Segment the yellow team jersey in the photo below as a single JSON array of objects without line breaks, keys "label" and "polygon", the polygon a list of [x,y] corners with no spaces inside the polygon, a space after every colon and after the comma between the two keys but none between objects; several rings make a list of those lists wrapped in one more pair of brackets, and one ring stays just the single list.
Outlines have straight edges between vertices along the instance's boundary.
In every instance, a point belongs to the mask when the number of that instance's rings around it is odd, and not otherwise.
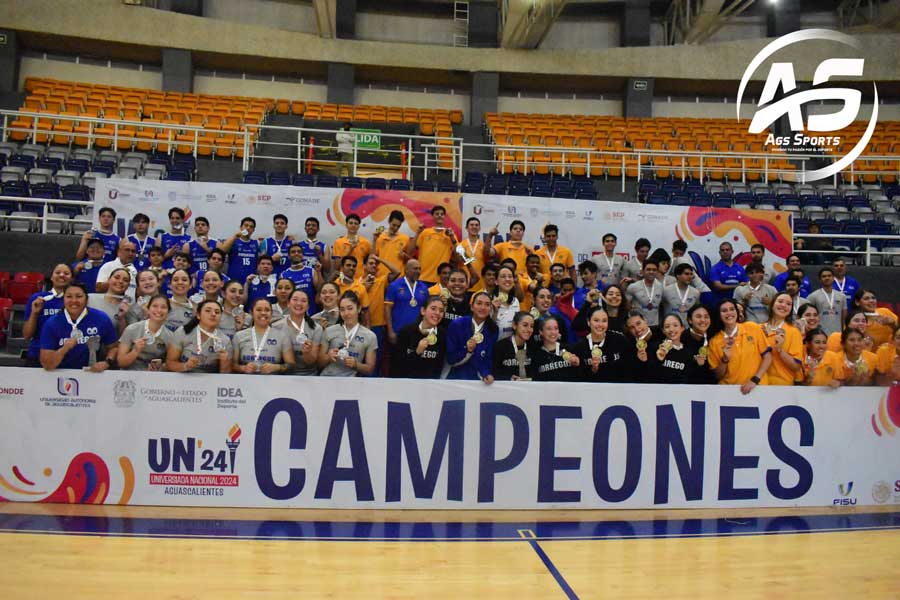
[{"label": "yellow team jersey", "polygon": [[[834,353],[837,357],[837,364],[835,368],[835,379],[842,381],[850,378],[853,374],[853,367],[848,367],[846,355],[842,352],[838,353]],[[877,362],[877,358],[875,354],[867,351],[862,351],[861,357],[866,366],[868,376],[873,377]]]},{"label": "yellow team jersey", "polygon": [[891,375],[893,372],[893,366],[897,356],[897,347],[892,343],[887,343],[878,348],[876,355],[876,370],[880,373],[886,375]]},{"label": "yellow team jersey", "polygon": [[[769,385],[793,385],[795,380],[801,375],[803,371],[792,371],[788,365],[782,360],[781,353],[775,350],[774,343],[776,333],[774,330],[770,332],[763,328],[767,338],[767,344],[773,348],[773,360],[767,372]],[[785,339],[782,348],[796,360],[797,364],[801,364],[804,359],[804,348],[800,331],[794,325],[784,324]]]},{"label": "yellow team jersey", "polygon": [[370,301],[368,293],[364,285],[357,280],[350,283],[345,283],[341,277],[340,277],[333,283],[338,287],[340,295],[349,290],[357,294],[360,300],[362,309],[368,309]]},{"label": "yellow team jersey", "polygon": [[354,248],[347,236],[343,236],[336,239],[333,245],[332,254],[333,260],[339,261],[333,266],[336,270],[340,268],[340,260],[344,257],[352,254],[358,261],[357,265],[359,269],[364,265],[366,258],[372,251],[372,245],[369,240],[361,236],[357,236],[357,243]]},{"label": "yellow team jersey", "polygon": [[[764,353],[770,350],[764,331],[758,324],[750,322],[738,323],[738,328],[725,375],[718,383],[723,384],[742,384],[748,382],[757,372],[761,364]],[[716,369],[722,362],[724,355],[725,337],[724,332],[720,331],[709,342],[709,361],[711,368]],[[764,373],[761,378],[760,385],[768,385],[768,374]]]},{"label": "yellow team jersey", "polygon": [[520,275],[526,273],[526,261],[529,253],[527,245],[523,242],[515,242],[510,241],[498,243],[494,246],[497,256],[497,262],[499,263],[508,258],[515,260],[517,267],[516,272]]},{"label": "yellow team jersey", "polygon": [[[383,260],[389,263],[396,268],[402,271],[406,261],[401,258],[401,252],[405,251],[410,239],[406,234],[398,233],[394,238],[390,238],[384,233],[377,238],[374,246],[376,254]],[[387,275],[390,271],[384,264],[378,264],[377,276]]]},{"label": "yellow team jersey", "polygon": [[[485,265],[484,254],[484,250],[485,246],[482,240],[477,240],[474,244],[467,238],[460,242],[467,259],[474,258],[474,261],[469,264],[473,272],[480,277],[481,272]],[[480,281],[470,277],[472,281],[468,291],[472,292],[476,291],[476,287],[481,285]],[[460,265],[459,268],[466,272],[466,267]]]},{"label": "yellow team jersey", "polygon": [[[370,327],[385,326],[384,303],[385,294],[388,283],[388,275],[379,276],[377,274],[370,287],[366,290],[368,299],[370,323]],[[365,289],[364,278],[359,278],[356,283]]]},{"label": "yellow team jersey", "polygon": [[545,281],[549,281],[551,265],[555,263],[560,263],[566,266],[567,271],[566,276],[568,276],[568,269],[575,267],[574,257],[570,249],[558,244],[555,252],[551,254],[545,245],[535,252],[541,259],[540,268],[540,272],[545,276]]},{"label": "yellow team jersey", "polygon": [[[874,322],[873,320],[869,319],[866,333],[874,340],[873,350],[877,350],[881,345],[890,341],[893,334],[893,328],[889,325]],[[878,307],[875,312],[880,316],[887,317],[896,325],[898,319],[897,315],[887,308]]]},{"label": "yellow team jersey", "polygon": [[417,242],[419,261],[421,265],[421,273],[419,279],[425,282],[433,283],[439,280],[437,269],[441,263],[449,262],[455,247],[449,235],[444,231],[437,231],[433,228],[425,228],[418,237]]},{"label": "yellow team jersey", "polygon": [[[534,280],[527,273],[518,275],[519,283],[521,289],[523,293],[523,298],[520,304],[520,311],[530,311],[534,304],[534,297],[532,292],[528,288]],[[544,280],[548,282],[548,279]]]},{"label": "yellow team jersey", "polygon": [[827,386],[831,381],[835,380],[835,373],[840,370],[841,354],[834,352],[826,351],[819,364],[812,368],[808,364],[804,364],[804,378],[808,386]]}]

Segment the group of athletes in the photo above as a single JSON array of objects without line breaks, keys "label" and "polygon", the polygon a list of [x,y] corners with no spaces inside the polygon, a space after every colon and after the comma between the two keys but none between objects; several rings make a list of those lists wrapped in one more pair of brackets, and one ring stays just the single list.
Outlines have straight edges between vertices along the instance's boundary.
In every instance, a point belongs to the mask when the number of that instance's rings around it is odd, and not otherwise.
[{"label": "group of athletes", "polygon": [[83,235],[73,264],[58,264],[49,276],[46,290],[33,295],[26,307],[24,333],[30,340],[25,359],[27,366],[103,371],[110,368],[157,371],[463,379],[491,383],[496,380],[736,384],[747,394],[757,385],[885,385],[900,379],[898,315],[878,305],[874,291],[859,287],[840,259],[818,270],[816,291],[794,254],[777,277],[764,263],[765,247],[753,245],[749,265],[735,263],[730,242],[720,244],[720,258],[704,281],[680,239],[667,251],[641,237],[629,259],[616,252],[617,238],[612,232],[602,236],[603,252],[576,265],[572,251],[559,243],[559,227],[549,223],[542,230],[540,247],[524,242],[525,224],[514,220],[502,242],[496,226],[483,235],[479,218],[468,217],[461,240],[445,223],[446,209],[434,206],[429,227],[420,224],[413,237],[401,232],[405,214],[395,210],[369,240],[360,234],[361,219],[352,213],[345,218],[346,230],[330,247],[318,239],[320,222],[308,217],[301,238],[288,235],[288,218],[280,213],[273,218],[274,237],[256,238],[254,218],[243,218],[234,235],[213,240],[206,217],[195,218],[188,233],[183,209],[170,209],[168,231],[149,235],[150,218],[138,213],[132,220],[133,233],[121,239],[114,233],[116,214],[110,207],[99,210],[99,227]]}]

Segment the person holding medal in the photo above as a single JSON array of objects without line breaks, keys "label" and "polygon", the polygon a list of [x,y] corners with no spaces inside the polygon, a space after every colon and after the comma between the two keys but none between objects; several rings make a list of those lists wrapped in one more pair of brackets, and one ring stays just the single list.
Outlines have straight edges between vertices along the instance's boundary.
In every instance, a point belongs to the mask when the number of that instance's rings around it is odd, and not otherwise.
[{"label": "person holding medal", "polygon": [[324,331],[308,314],[309,304],[308,294],[304,290],[298,289],[292,292],[288,301],[288,312],[282,320],[273,324],[273,329],[280,331],[290,342],[293,350],[295,361],[295,367],[292,374],[308,376],[314,376],[318,374],[318,351],[321,344]]},{"label": "person holding medal", "polygon": [[149,300],[145,307],[149,318],[127,326],[120,339],[117,351],[118,368],[125,370],[158,371],[163,369],[167,352],[167,347],[172,334],[164,325],[170,308],[169,299],[162,295],[157,295]]},{"label": "person holding medal", "polygon": [[[325,243],[316,238],[320,229],[320,221],[315,217],[308,217],[305,221],[305,227],[306,239],[299,242],[303,252],[305,265],[313,268],[317,265],[321,265],[321,273],[329,273],[331,270],[331,261],[327,251],[327,247]],[[313,302],[312,296],[309,302]]]},{"label": "person holding medal", "polygon": [[652,354],[646,370],[647,380],[654,383],[671,384],[691,383],[691,365],[694,361],[692,349],[683,343],[682,339],[685,329],[680,316],[676,314],[669,314],[663,319],[662,328],[663,339],[657,346],[656,351]]},{"label": "person holding medal", "polygon": [[96,293],[105,293],[109,286],[108,282],[109,278],[113,272],[119,269],[126,269],[131,276],[129,289],[128,287],[124,295],[128,296],[130,301],[134,301],[137,275],[138,271],[133,263],[135,256],[135,247],[133,243],[127,240],[123,240],[119,245],[116,259],[103,264],[98,271],[96,280],[95,289]]},{"label": "person holding medal", "polygon": [[212,270],[203,272],[203,277],[199,284],[199,291],[195,294],[191,296],[191,300],[196,304],[204,300],[213,300],[221,303],[221,295],[224,284],[221,275],[217,272]]},{"label": "person holding medal", "polygon": [[290,266],[281,273],[281,277],[293,282],[296,290],[304,290],[310,303],[309,313],[314,314],[319,311],[315,301],[315,297],[323,282],[322,271],[322,264],[317,261],[311,266],[306,257],[303,245],[295,243],[288,251]]},{"label": "person holding medal", "polygon": [[885,343],[889,342],[892,337],[893,331],[898,324],[898,316],[888,308],[878,306],[876,294],[872,290],[865,288],[860,288],[854,296],[853,307],[864,311],[868,319],[867,333],[873,340],[873,348],[876,349]]},{"label": "person holding medal", "polygon": [[629,315],[626,325],[627,331],[634,343],[635,356],[640,363],[646,364],[652,354],[656,352],[657,345],[662,342],[662,335],[656,327],[650,327],[643,313],[639,312],[633,312]]},{"label": "person holding medal", "polygon": [[94,372],[101,372],[115,365],[116,346],[118,341],[117,333],[110,319],[101,311],[88,307],[88,295],[83,285],[76,283],[68,283],[63,294],[63,310],[48,319],[41,329],[39,362],[45,370],[64,369],[82,369]]},{"label": "person holding medal", "polygon": [[223,309],[216,301],[204,300],[197,308],[197,314],[184,325],[179,327],[170,337],[166,354],[166,370],[173,372],[231,373],[232,369],[231,355],[233,347],[231,339],[219,329]]},{"label": "person holding medal", "polygon": [[321,368],[320,376],[336,376],[353,377],[359,375],[367,376],[374,371],[377,352],[377,340],[375,334],[360,323],[361,303],[355,293],[348,291],[341,296],[339,303],[340,321],[326,329],[318,351],[318,361]]},{"label": "person holding medal", "polygon": [[83,234],[79,246],[76,251],[76,261],[81,261],[85,259],[87,253],[87,249],[91,241],[98,240],[103,247],[103,253],[99,258],[101,264],[113,260],[116,255],[117,250],[120,239],[114,230],[117,213],[112,208],[106,207],[101,207],[97,213],[99,225],[99,229],[91,229]]},{"label": "person holding medal", "polygon": [[[572,322],[566,337],[566,341],[570,343],[574,343],[576,336],[581,337],[587,334],[589,327],[589,316],[595,307],[600,307],[605,308],[605,296],[598,288],[591,288],[581,301],[580,306]],[[577,298],[573,303],[578,304]]]},{"label": "person holding medal", "polygon": [[700,303],[700,296],[701,292],[691,285],[694,278],[694,269],[690,264],[682,263],[674,267],[674,283],[663,288],[661,306],[663,314],[674,314],[680,318],[684,327],[687,323],[687,314],[692,307]]},{"label": "person holding medal", "polygon": [[313,314],[312,318],[321,327],[325,330],[329,327],[338,323],[340,317],[338,304],[340,297],[340,293],[336,284],[332,282],[322,283],[319,293],[319,303],[321,310],[317,313]]},{"label": "person holding medal", "polygon": [[644,261],[642,271],[642,278],[626,287],[626,296],[632,311],[640,311],[650,326],[657,326],[659,322],[659,316],[663,293],[663,285],[658,281],[659,263],[655,258],[649,258]]},{"label": "person holding medal", "polygon": [[518,275],[519,286],[523,294],[520,303],[521,311],[530,312],[534,304],[534,292],[546,284],[548,280],[540,271],[540,257],[536,254],[530,254],[526,260],[526,273]]},{"label": "person holding medal", "polygon": [[802,374],[802,384],[809,386],[829,386],[833,388],[840,387],[841,382],[834,378],[834,372],[840,368],[840,353],[827,351],[827,334],[822,330],[817,328],[808,331],[804,338],[805,348],[805,355]]},{"label": "person holding medal", "polygon": [[560,325],[565,333],[565,341],[571,344],[576,340],[576,334],[585,336],[588,328],[586,316],[583,329],[575,329],[573,321],[577,318],[579,311],[575,306],[574,296],[576,292],[576,286],[575,281],[569,278],[564,278],[561,282],[561,292],[556,296],[554,304],[548,312],[557,317],[560,321]]},{"label": "person holding medal", "polygon": [[509,241],[492,244],[499,232],[496,226],[489,231],[487,245],[487,251],[490,259],[495,259],[501,263],[506,259],[511,259],[515,261],[517,274],[524,274],[526,271],[526,262],[529,255],[533,254],[533,250],[523,240],[525,229],[525,224],[520,220],[515,220],[510,224],[508,236]]},{"label": "person holding medal", "polygon": [[[864,337],[864,349],[873,352],[877,352],[878,347],[874,345],[874,341],[869,332],[870,323],[869,318],[864,310],[856,308],[850,311],[845,319],[844,330],[849,329],[856,329],[863,333]],[[841,352],[843,345],[841,332],[836,332],[828,335],[827,350],[834,352]]]},{"label": "person holding medal", "polygon": [[436,379],[440,377],[443,368],[447,342],[447,335],[443,320],[445,310],[443,299],[438,295],[430,295],[421,309],[421,319],[416,323],[409,324],[399,331],[396,347],[393,353],[390,373],[390,377],[425,379]]},{"label": "person holding medal", "polygon": [[768,380],[767,373],[772,362],[772,349],[769,345],[764,331],[758,324],[749,322],[738,323],[738,311],[736,302],[731,298],[720,301],[718,311],[718,319],[721,324],[719,332],[713,336],[709,343],[709,363],[721,385],[740,385],[741,393],[746,395],[759,385],[765,385]]},{"label": "person holding medal", "polygon": [[598,268],[598,274],[600,282],[604,286],[608,286],[614,284],[618,285],[620,281],[625,262],[624,258],[615,253],[615,249],[617,245],[617,236],[612,233],[607,233],[603,235],[602,242],[605,251],[601,254],[593,256],[591,260],[595,263]]},{"label": "person holding medal", "polygon": [[805,337],[806,332],[819,328],[820,318],[818,310],[813,304],[805,303],[799,307],[794,320],[794,324]]},{"label": "person holding medal", "polygon": [[693,384],[710,385],[717,383],[717,379],[709,365],[709,338],[712,319],[708,308],[701,304],[697,304],[688,311],[687,315],[688,327],[682,334],[682,343],[688,350],[691,360],[688,364],[688,382]]},{"label": "person holding medal", "polygon": [[450,368],[446,379],[459,380],[480,380],[489,386],[494,380],[492,373],[492,352],[498,338],[498,327],[491,318],[492,298],[485,292],[478,292],[472,296],[472,315],[468,317],[461,317],[453,321],[448,328],[447,339],[447,362]]},{"label": "person holding medal", "polygon": [[765,268],[761,263],[750,263],[745,270],[749,281],[740,283],[733,293],[734,299],[743,306],[746,320],[760,324],[765,323],[769,317],[769,308],[774,298],[778,292],[774,287],[764,282]]},{"label": "person holding medal", "polygon": [[135,291],[135,302],[131,303],[128,310],[125,315],[125,320],[126,326],[130,325],[148,318],[146,307],[148,302],[153,297],[161,294],[159,280],[154,272],[148,270],[139,272],[137,279],[137,283]]},{"label": "person holding medal", "polygon": [[836,332],[840,332],[848,311],[846,296],[834,287],[834,269],[826,266],[819,269],[819,279],[822,287],[808,295],[806,301],[817,308],[820,316],[820,327],[829,335]]},{"label": "person holding medal", "polygon": [[773,360],[767,372],[768,378],[768,385],[793,385],[801,374],[803,362],[803,343],[802,336],[797,328],[793,326],[793,302],[791,297],[783,292],[777,294],[773,299],[769,308],[770,316],[767,322],[762,326],[772,352]]},{"label": "person holding medal", "polygon": [[272,323],[275,324],[282,320],[289,312],[289,300],[291,295],[295,289],[294,283],[290,279],[280,278],[276,283],[274,291],[274,302],[271,303],[272,313]]},{"label": "person holding medal", "polygon": [[49,319],[63,310],[63,297],[66,287],[72,280],[73,275],[72,269],[64,263],[56,265],[47,279],[50,285],[48,290],[34,293],[29,298],[25,305],[22,337],[29,341],[25,356],[25,366],[35,368],[40,366],[40,346],[41,332],[45,324]]},{"label": "person holding medal", "polygon": [[290,340],[286,338],[283,331],[271,327],[273,313],[272,306],[265,298],[258,298],[251,306],[251,314],[253,318],[253,325],[246,329],[237,332],[233,337],[232,372],[248,374],[267,374],[291,372],[295,367],[294,351]]},{"label": "person holding medal", "polygon": [[255,272],[260,249],[258,240],[252,238],[257,222],[251,217],[244,217],[241,221],[239,231],[221,243],[218,247],[229,255],[229,263],[227,274],[230,278],[244,284],[251,275]]},{"label": "person holding medal", "polygon": [[273,261],[275,275],[280,278],[283,271],[289,267],[289,262],[288,251],[294,243],[294,237],[286,234],[288,223],[288,217],[283,214],[276,214],[273,218],[273,225],[274,235],[263,240],[260,246],[260,253],[271,257]]},{"label": "person holding medal", "polygon": [[420,313],[420,308],[428,298],[428,284],[420,280],[421,268],[419,261],[411,258],[404,267],[404,277],[398,278],[388,286],[384,301],[384,318],[388,344],[396,345],[398,332],[406,326],[417,321]]},{"label": "person holding medal", "polygon": [[184,225],[185,215],[184,210],[178,207],[171,207],[168,212],[168,217],[170,225],[170,231],[160,233],[156,239],[156,246],[160,247],[164,253],[164,268],[171,268],[174,266],[172,261],[173,257],[176,252],[181,252],[183,247],[190,242],[191,238],[190,234],[186,233]]},{"label": "person holding medal", "polygon": [[231,340],[235,333],[245,328],[253,320],[245,311],[243,300],[243,291],[241,283],[237,281],[231,281],[224,287],[222,298],[222,312],[220,322],[218,326],[219,330]]},{"label": "person holding medal", "polygon": [[498,271],[498,280],[497,292],[492,301],[492,317],[498,328],[498,339],[502,340],[513,335],[513,322],[515,314],[519,311],[520,305],[517,296],[521,294],[518,288],[517,279],[514,268],[507,266],[502,266]]},{"label": "person holding medal", "polygon": [[546,286],[550,283],[551,267],[554,264],[562,264],[565,269],[566,275],[574,279],[576,274],[575,267],[574,256],[570,249],[564,246],[558,244],[559,229],[557,225],[548,223],[544,226],[542,239],[545,244],[534,253],[539,258],[540,262],[538,269],[543,276],[542,285]]},{"label": "person holding medal", "polygon": [[411,237],[399,231],[406,218],[401,210],[393,210],[388,217],[388,224],[387,231],[382,225],[376,228],[373,237],[374,254],[386,263],[378,263],[375,277],[387,276],[391,272],[387,265],[402,266],[413,252],[413,246]]},{"label": "person holding medal", "polygon": [[468,278],[465,272],[459,269],[452,270],[448,279],[448,287],[449,295],[445,300],[444,326],[448,326],[455,319],[471,315],[471,295],[467,290],[469,287]]},{"label": "person holding medal", "polygon": [[[400,275],[400,269],[374,253],[368,256],[364,265],[362,274],[357,282],[365,292],[369,303],[369,309],[366,314],[368,318],[368,327],[376,336],[378,344],[378,351],[376,359],[376,366],[373,376],[381,376],[383,367],[385,367],[386,339],[386,327],[384,303],[388,285]],[[381,268],[385,269],[385,274],[379,274]]]},{"label": "person holding medal", "polygon": [[533,351],[531,341],[534,331],[534,318],[529,312],[519,311],[513,317],[513,335],[508,338],[498,340],[493,350],[493,373],[495,380],[515,381],[532,379],[532,370],[531,366]]},{"label": "person holding medal", "polygon": [[877,385],[891,385],[900,381],[900,347],[900,328],[895,328],[891,342],[884,344],[878,348],[876,356]]},{"label": "person holding medal", "polygon": [[177,269],[172,274],[170,278],[170,285],[171,297],[170,299],[171,309],[167,317],[166,326],[171,332],[186,324],[195,316],[194,310],[195,306],[189,295],[191,285],[189,272],[184,269]]},{"label": "person holding medal", "polygon": [[334,282],[337,286],[341,296],[348,291],[352,291],[360,300],[363,311],[361,321],[363,324],[368,325],[370,301],[367,290],[361,279],[357,280],[356,275],[358,270],[360,266],[365,264],[365,257],[362,262],[358,263],[355,256],[349,255],[340,260],[340,270],[337,274]]},{"label": "person holding medal", "polygon": [[72,264],[71,267],[75,282],[84,285],[88,293],[94,293],[96,290],[96,282],[100,268],[104,263],[104,249],[103,242],[97,239],[93,239],[86,243],[85,257],[77,262]]},{"label": "person holding medal", "polygon": [[617,332],[608,330],[608,315],[602,307],[598,306],[591,309],[588,316],[589,333],[572,347],[572,353],[578,356],[580,364],[579,371],[579,380],[587,382],[623,382],[630,381],[633,369],[633,353],[628,351],[625,337]]},{"label": "person holding medal", "polygon": [[449,291],[448,287],[450,273],[453,267],[450,262],[440,263],[437,269],[438,282],[428,288],[428,292],[430,296],[439,296],[445,299],[449,296]]},{"label": "person holding medal", "polygon": [[873,383],[877,362],[877,355],[864,349],[864,342],[865,334],[857,329],[847,328],[841,334],[842,347],[834,377],[844,386],[867,386]]},{"label": "person holding medal", "polygon": [[596,264],[590,261],[584,261],[578,265],[579,274],[582,280],[583,286],[576,290],[573,300],[575,309],[580,309],[585,302],[589,293],[595,299],[598,292],[602,295],[603,287],[598,278],[598,270]]},{"label": "person holding medal", "polygon": [[191,266],[189,270],[193,276],[199,272],[208,270],[210,253],[215,249],[218,243],[217,240],[209,238],[210,225],[207,218],[202,216],[194,218],[194,239],[189,239],[181,248],[181,252],[189,255],[191,259]]},{"label": "person holding medal", "polygon": [[[531,340],[536,347],[540,346],[541,342],[540,331],[541,320],[553,315],[549,312],[553,305],[553,296],[549,289],[542,287],[537,289],[535,293],[534,306],[532,306],[529,312],[535,321],[534,331]],[[566,342],[565,337],[561,341]]]},{"label": "person holding medal", "polygon": [[570,348],[562,344],[560,338],[562,330],[559,319],[551,313],[537,322],[540,338],[532,359],[532,372],[534,381],[579,381],[579,374],[580,358],[569,350]]},{"label": "person holding medal", "polygon": [[274,261],[267,255],[262,255],[257,260],[257,268],[255,274],[248,275],[244,281],[244,287],[246,294],[245,302],[249,306],[253,305],[257,299],[265,299],[271,302],[274,301],[275,287],[277,281],[277,277],[274,273]]},{"label": "person holding medal", "polygon": [[[467,269],[470,273],[481,274],[487,263],[489,262],[485,246],[481,238],[481,224],[479,219],[475,216],[467,218],[465,226],[466,236],[455,248],[456,260],[461,261],[463,268]],[[469,283],[468,291],[472,292],[479,291],[478,278],[472,277]]]},{"label": "person holding medal", "polygon": [[363,264],[366,258],[373,250],[372,243],[366,238],[359,235],[359,231],[361,223],[361,217],[355,213],[351,213],[345,218],[346,231],[346,235],[338,237],[335,241],[332,247],[331,258],[338,264],[343,266],[343,262],[346,257],[351,256],[355,258],[357,265]]},{"label": "person holding medal", "polygon": [[128,235],[125,239],[134,244],[136,249],[136,255],[134,261],[135,268],[140,272],[146,270],[149,266],[149,249],[155,246],[155,239],[148,234],[150,219],[146,214],[140,213],[136,213],[132,219],[132,227],[134,232]]},{"label": "person holding medal", "polygon": [[110,274],[107,287],[105,293],[97,293],[89,294],[89,303],[92,307],[105,313],[114,325],[118,334],[125,330],[126,322],[125,316],[129,309],[132,300],[126,294],[131,284],[131,271],[121,267]]}]

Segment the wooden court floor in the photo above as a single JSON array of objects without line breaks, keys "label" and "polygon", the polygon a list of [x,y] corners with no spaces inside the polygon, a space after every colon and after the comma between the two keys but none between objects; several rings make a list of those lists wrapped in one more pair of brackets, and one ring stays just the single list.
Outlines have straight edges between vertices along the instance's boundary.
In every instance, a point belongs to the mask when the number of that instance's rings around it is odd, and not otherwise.
[{"label": "wooden court floor", "polygon": [[699,511],[588,511],[530,512],[318,511],[0,504],[0,599],[201,598],[587,598],[900,598],[900,515],[896,506],[833,510],[824,509]]}]

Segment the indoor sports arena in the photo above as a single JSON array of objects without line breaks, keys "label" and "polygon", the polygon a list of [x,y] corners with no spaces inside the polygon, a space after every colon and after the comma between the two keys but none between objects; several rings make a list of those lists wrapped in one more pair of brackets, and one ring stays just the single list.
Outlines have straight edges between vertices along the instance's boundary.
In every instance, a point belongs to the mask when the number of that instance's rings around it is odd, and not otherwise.
[{"label": "indoor sports arena", "polygon": [[897,598],[900,528],[900,0],[0,0],[0,562],[3,599],[456,598]]}]

